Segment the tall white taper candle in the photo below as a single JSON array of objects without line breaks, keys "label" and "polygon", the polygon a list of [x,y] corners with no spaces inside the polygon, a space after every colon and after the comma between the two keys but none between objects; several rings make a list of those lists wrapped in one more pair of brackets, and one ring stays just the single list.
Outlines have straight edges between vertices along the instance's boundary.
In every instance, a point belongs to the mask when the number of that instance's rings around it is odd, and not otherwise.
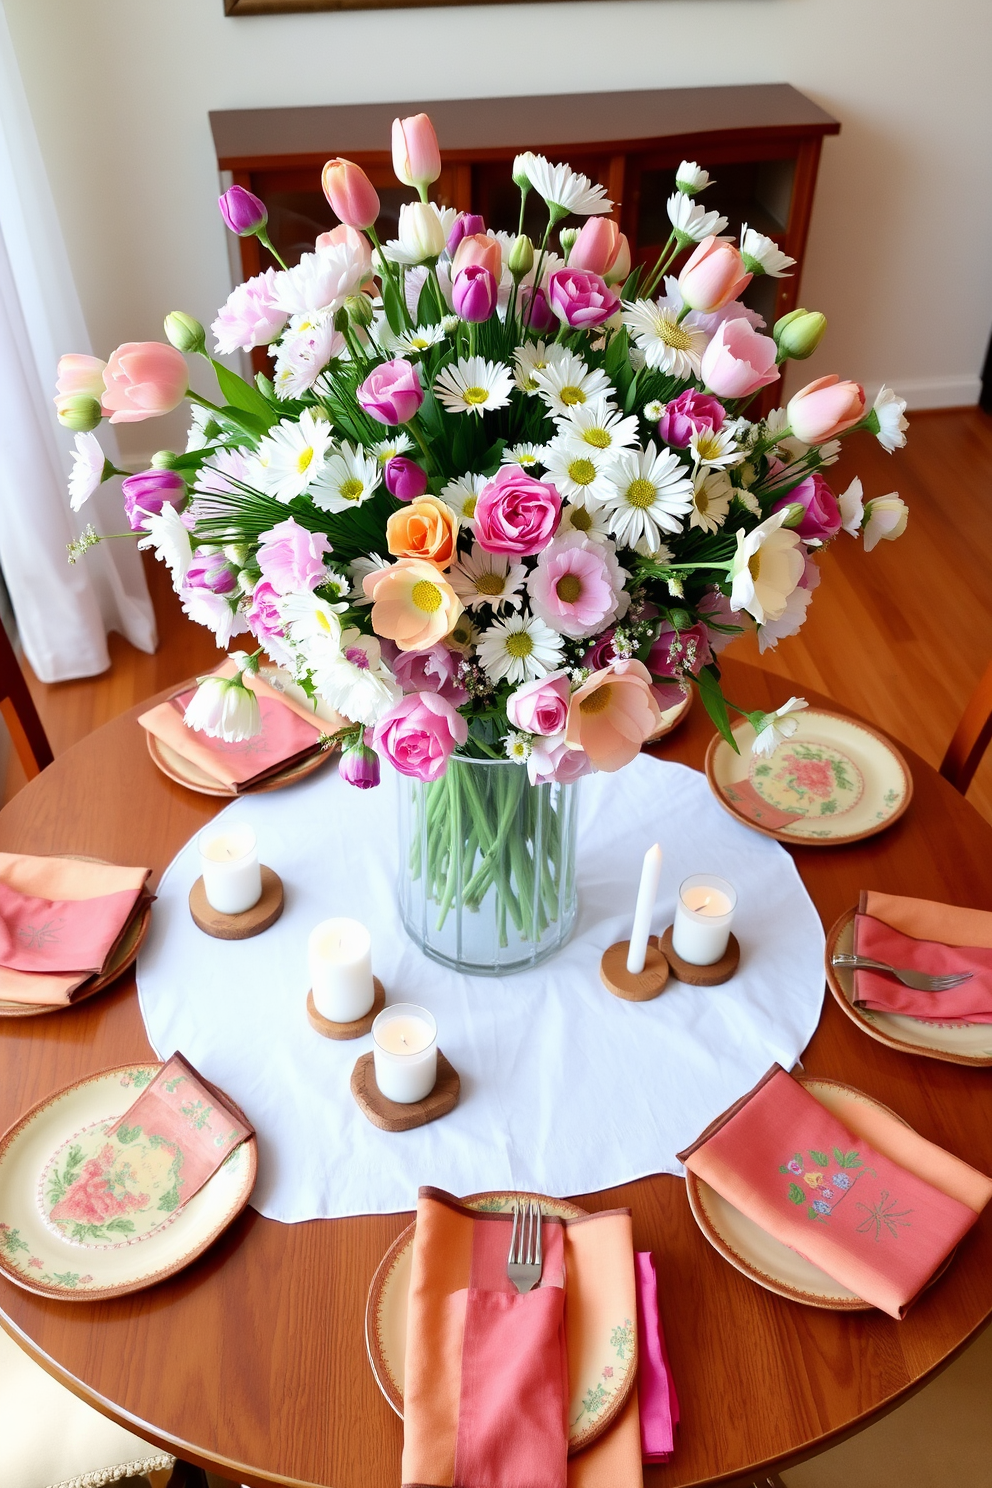
[{"label": "tall white taper candle", "polygon": [[657,842],[645,853],[628,950],[626,969],[630,974],[639,974],[644,970],[651,920],[654,909],[662,867],[662,850]]}]

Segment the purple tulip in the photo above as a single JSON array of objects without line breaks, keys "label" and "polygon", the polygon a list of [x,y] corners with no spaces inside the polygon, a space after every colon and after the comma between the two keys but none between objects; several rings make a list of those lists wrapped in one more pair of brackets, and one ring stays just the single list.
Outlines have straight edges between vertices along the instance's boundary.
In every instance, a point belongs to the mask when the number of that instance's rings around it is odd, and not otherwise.
[{"label": "purple tulip", "polygon": [[470,264],[456,274],[453,285],[452,298],[454,311],[464,320],[471,323],[481,323],[490,319],[496,308],[497,288],[495,278],[488,268],[475,264]]},{"label": "purple tulip", "polygon": [[427,488],[428,478],[426,471],[414,461],[404,456],[394,456],[386,462],[383,474],[385,485],[390,494],[400,501],[410,502],[423,495]]},{"label": "purple tulip", "polygon": [[181,475],[172,470],[156,468],[126,477],[122,482],[125,512],[131,531],[141,530],[146,519],[159,514],[165,504],[178,505],[186,496],[186,485]]},{"label": "purple tulip", "polygon": [[221,552],[204,553],[198,549],[194,554],[185,576],[184,584],[187,589],[207,590],[213,594],[230,595],[236,589],[236,580],[234,572]]},{"label": "purple tulip", "polygon": [[457,215],[448,237],[446,246],[449,256],[453,257],[456,249],[462,238],[468,235],[482,234],[486,232],[484,220],[480,215],[471,213],[462,212]]},{"label": "purple tulip", "polygon": [[268,218],[266,206],[257,196],[239,185],[233,185],[218,200],[219,209],[228,229],[239,236],[250,236],[265,228]]},{"label": "purple tulip", "polygon": [[378,754],[362,742],[342,751],[339,766],[339,775],[346,783],[363,790],[377,787],[380,782],[380,762]]},{"label": "purple tulip", "polygon": [[521,289],[519,301],[519,313],[522,324],[535,332],[542,333],[558,326],[558,320],[549,303],[543,289],[527,285]]}]

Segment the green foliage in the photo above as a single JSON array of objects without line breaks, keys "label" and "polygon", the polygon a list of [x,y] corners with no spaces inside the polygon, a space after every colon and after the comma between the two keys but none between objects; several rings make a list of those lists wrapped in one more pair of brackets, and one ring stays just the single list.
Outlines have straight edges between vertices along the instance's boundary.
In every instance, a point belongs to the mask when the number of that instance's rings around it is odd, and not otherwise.
[{"label": "green foliage", "polygon": [[809,1149],[809,1155],[813,1162],[820,1168],[824,1168],[828,1165],[829,1159],[827,1154],[815,1149]]},{"label": "green foliage", "polygon": [[795,1205],[802,1205],[805,1201],[805,1194],[803,1189],[797,1184],[793,1182],[789,1184],[788,1197]]},{"label": "green foliage", "polygon": [[834,1146],[833,1154],[838,1166],[844,1169],[850,1169],[857,1168],[862,1166],[862,1161],[859,1154],[856,1150],[845,1153],[838,1148]]},{"label": "green foliage", "polygon": [[720,675],[716,666],[712,664],[701,669],[695,678],[699,692],[707,712],[722,737],[736,753],[740,752],[732,731],[727,705],[719,684]]},{"label": "green foliage", "polygon": [[235,416],[242,420],[246,416],[263,434],[279,419],[279,414],[255,387],[248,383],[217,360],[211,359],[220,389],[228,407],[225,411],[229,416]]}]

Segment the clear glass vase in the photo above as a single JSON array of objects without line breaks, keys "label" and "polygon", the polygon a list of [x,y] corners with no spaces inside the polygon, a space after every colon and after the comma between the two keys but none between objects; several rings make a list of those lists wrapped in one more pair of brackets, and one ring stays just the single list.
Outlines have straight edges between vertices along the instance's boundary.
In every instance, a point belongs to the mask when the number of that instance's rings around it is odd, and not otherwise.
[{"label": "clear glass vase", "polygon": [[402,778],[399,897],[403,922],[412,940],[432,959],[463,973],[498,976],[536,966],[556,952],[570,936],[576,913],[575,850],[579,783],[530,785],[525,767],[509,760],[480,760],[452,756],[445,774],[432,784]]}]

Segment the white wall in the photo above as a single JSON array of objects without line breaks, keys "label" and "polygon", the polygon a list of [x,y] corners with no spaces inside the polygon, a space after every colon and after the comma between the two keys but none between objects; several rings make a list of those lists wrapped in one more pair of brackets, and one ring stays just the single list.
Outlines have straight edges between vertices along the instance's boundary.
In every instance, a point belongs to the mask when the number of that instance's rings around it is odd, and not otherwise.
[{"label": "white wall", "polygon": [[[826,311],[831,327],[809,375],[834,370],[872,385],[887,380],[919,407],[974,403],[992,317],[989,41],[989,0],[633,0],[226,18],[220,0],[4,0],[94,345],[106,354],[120,341],[158,337],[164,313],[181,307],[209,322],[231,285],[223,229],[216,210],[217,176],[207,113],[209,109],[789,81],[843,121],[842,135],[825,143],[801,302]],[[179,437],[160,421],[123,429],[133,456]]]}]

